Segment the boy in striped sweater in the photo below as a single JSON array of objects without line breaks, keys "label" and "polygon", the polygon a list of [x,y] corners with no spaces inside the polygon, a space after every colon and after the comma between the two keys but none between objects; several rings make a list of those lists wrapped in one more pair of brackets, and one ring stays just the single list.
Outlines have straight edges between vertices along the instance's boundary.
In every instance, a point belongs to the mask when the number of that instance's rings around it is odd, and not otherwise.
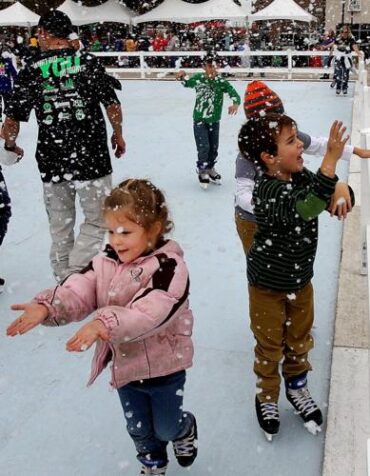
[{"label": "boy in striped sweater", "polygon": [[344,138],[345,129],[340,122],[335,121],[331,127],[327,150],[317,174],[311,172],[302,165],[303,142],[297,137],[297,126],[291,118],[285,115],[273,113],[256,120],[252,119],[242,126],[239,136],[239,147],[244,158],[255,163],[262,172],[256,181],[253,197],[257,228],[248,256],[248,276],[251,328],[256,339],[254,371],[257,377],[256,411],[259,423],[269,440],[278,432],[280,423],[278,408],[278,402],[280,385],[279,362],[283,358],[282,372],[285,383],[287,397],[303,419],[308,430],[315,434],[321,430],[322,414],[307,389],[307,372],[312,369],[308,359],[308,352],[313,346],[311,331],[314,315],[313,290],[311,281],[318,237],[318,216],[329,204],[338,179],[335,173],[336,166],[348,138]]}]

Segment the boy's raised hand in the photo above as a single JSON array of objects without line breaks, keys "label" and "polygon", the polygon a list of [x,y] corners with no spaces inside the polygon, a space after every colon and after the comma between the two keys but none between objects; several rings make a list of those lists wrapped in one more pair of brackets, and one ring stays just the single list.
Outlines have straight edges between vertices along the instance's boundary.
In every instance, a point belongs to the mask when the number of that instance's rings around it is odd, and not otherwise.
[{"label": "boy's raised hand", "polygon": [[10,309],[17,311],[23,311],[20,317],[11,323],[8,327],[6,333],[9,336],[14,336],[18,334],[23,334],[29,331],[44,321],[48,316],[49,311],[48,311],[47,307],[42,304],[35,303],[31,302],[32,303],[16,304],[12,305]]},{"label": "boy's raised hand", "polygon": [[349,135],[343,137],[346,131],[346,127],[344,127],[342,122],[336,120],[332,125],[330,131],[327,147],[327,153],[331,159],[335,160],[339,160],[343,152],[344,147],[347,142],[349,138]]},{"label": "boy's raised hand", "polygon": [[235,103],[230,106],[229,106],[228,110],[228,114],[231,115],[235,115],[237,113],[239,105]]},{"label": "boy's raised hand", "polygon": [[176,76],[176,80],[181,80],[186,76],[186,72],[184,70],[180,70],[176,73],[175,78]]},{"label": "boy's raised hand", "polygon": [[86,350],[99,338],[103,340],[109,340],[109,333],[107,329],[103,323],[99,320],[93,320],[82,327],[72,338],[67,341],[66,345],[66,349],[71,352],[82,352]]}]

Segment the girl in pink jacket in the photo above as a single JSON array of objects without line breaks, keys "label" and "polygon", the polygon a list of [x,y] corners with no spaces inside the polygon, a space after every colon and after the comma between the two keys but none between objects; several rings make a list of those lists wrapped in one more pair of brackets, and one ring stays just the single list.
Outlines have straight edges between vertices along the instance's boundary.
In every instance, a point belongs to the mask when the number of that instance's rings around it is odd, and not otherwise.
[{"label": "girl in pink jacket", "polygon": [[181,248],[174,240],[164,240],[164,236],[172,227],[163,193],[147,180],[130,179],[123,182],[106,198],[104,208],[105,221],[109,232],[109,243],[103,253],[96,256],[84,270],[68,277],[58,286],[41,292],[29,303],[13,305],[11,309],[24,312],[6,329],[9,336],[26,333],[39,324],[57,326],[84,319],[93,313],[93,317],[65,344],[68,351],[82,352],[96,342],[96,346],[89,385],[111,361],[112,387],[117,388],[126,419],[128,432],[133,440],[138,453],[137,457],[142,464],[141,475],[165,475],[168,461],[166,446],[172,440],[175,455],[180,466],[190,466],[197,455],[197,430],[195,417],[189,412],[182,411],[185,370],[192,365],[193,347],[191,338],[193,319],[188,303],[189,285],[188,273]]}]

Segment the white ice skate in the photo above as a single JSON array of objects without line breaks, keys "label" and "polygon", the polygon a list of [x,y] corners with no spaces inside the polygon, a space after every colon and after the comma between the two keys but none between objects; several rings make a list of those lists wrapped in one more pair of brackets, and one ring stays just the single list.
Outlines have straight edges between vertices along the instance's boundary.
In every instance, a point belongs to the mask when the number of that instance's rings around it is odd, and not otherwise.
[{"label": "white ice skate", "polygon": [[210,178],[208,173],[204,172],[198,172],[198,177],[199,183],[202,189],[205,190],[207,189],[210,182]]}]

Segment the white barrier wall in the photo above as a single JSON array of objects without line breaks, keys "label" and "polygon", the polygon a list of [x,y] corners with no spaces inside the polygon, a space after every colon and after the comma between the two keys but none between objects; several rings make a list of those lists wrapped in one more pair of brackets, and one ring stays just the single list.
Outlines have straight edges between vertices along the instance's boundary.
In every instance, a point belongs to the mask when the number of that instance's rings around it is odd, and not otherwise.
[{"label": "white barrier wall", "polygon": [[[227,66],[220,68],[220,72],[235,74],[261,73],[286,75],[287,79],[292,79],[294,74],[320,76],[325,73],[333,74],[333,62],[331,68],[315,67],[304,67],[296,66],[295,57],[321,57],[328,56],[328,52],[320,51],[300,51],[288,49],[281,51],[249,51],[217,52],[217,56],[226,60],[225,58],[240,57],[242,65],[244,60],[250,60],[251,57],[279,57],[286,58],[287,67],[275,67],[271,66],[261,67],[249,67],[239,66],[233,67]],[[137,73],[142,80],[154,73],[158,73],[162,75],[176,72],[180,68],[190,72],[202,71],[200,68],[182,68],[180,61],[176,61],[176,66],[172,67],[149,67],[145,59],[156,57],[160,58],[165,57],[172,57],[178,59],[189,57],[197,57],[201,58],[205,57],[208,53],[207,51],[199,51],[147,52],[141,51],[139,52],[91,52],[95,55],[101,57],[116,57],[118,64],[119,59],[132,58],[139,58],[139,67],[107,67],[107,71],[112,74],[117,76],[123,73]]]}]

